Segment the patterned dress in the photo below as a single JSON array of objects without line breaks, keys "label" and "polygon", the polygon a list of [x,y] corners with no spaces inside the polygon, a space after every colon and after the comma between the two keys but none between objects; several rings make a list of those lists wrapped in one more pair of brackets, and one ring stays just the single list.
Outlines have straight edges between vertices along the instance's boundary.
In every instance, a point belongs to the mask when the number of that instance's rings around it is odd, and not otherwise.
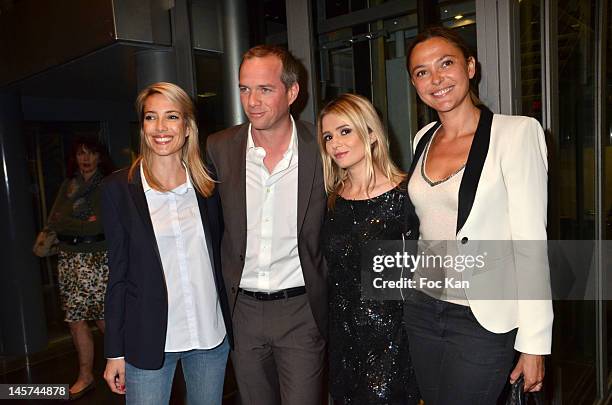
[{"label": "patterned dress", "polygon": [[366,200],[351,201],[338,197],[334,209],[329,211],[326,217],[323,232],[323,249],[329,270],[329,309],[330,329],[329,338],[330,390],[333,398],[343,404],[376,405],[418,404],[419,396],[416,380],[411,364],[407,337],[403,325],[403,300],[382,300],[364,299],[361,292],[361,254],[367,242],[379,240],[398,240],[406,229],[406,213],[409,202],[406,190],[394,189],[379,196]]},{"label": "patterned dress", "polygon": [[104,298],[108,276],[107,253],[100,216],[100,182],[102,178],[101,172],[97,172],[86,182],[80,174],[73,178],[65,181],[61,186],[50,214],[48,226],[64,239],[79,238],[77,244],[60,239],[58,259],[58,282],[62,307],[65,311],[65,321],[95,320],[104,319]]}]

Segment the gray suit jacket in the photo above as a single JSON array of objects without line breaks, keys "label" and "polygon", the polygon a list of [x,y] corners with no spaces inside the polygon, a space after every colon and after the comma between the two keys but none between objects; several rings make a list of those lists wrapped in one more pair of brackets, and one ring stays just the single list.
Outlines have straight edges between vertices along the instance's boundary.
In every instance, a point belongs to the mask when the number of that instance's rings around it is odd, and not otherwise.
[{"label": "gray suit jacket", "polygon": [[[248,131],[248,124],[243,124],[210,135],[207,140],[207,159],[215,178],[219,181],[218,188],[222,203],[224,228],[221,250],[222,271],[232,314],[235,303],[244,265],[247,226],[246,213],[246,155]],[[324,263],[320,247],[320,236],[326,205],[322,166],[315,134],[315,129],[311,124],[300,121],[295,121],[298,139],[298,214],[296,219],[298,232],[298,250],[307,292],[313,316],[323,337],[327,338],[327,270]]]}]

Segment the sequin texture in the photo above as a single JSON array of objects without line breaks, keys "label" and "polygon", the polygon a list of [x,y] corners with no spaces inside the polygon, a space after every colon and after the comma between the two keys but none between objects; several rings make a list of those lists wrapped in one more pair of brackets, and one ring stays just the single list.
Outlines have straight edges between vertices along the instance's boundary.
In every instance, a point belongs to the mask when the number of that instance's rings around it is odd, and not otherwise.
[{"label": "sequin texture", "polygon": [[366,200],[351,201],[338,197],[333,210],[328,211],[323,230],[323,249],[329,269],[329,306],[330,328],[329,338],[330,390],[334,398],[344,404],[374,405],[417,404],[419,396],[415,376],[410,361],[407,336],[402,323],[403,301],[389,301],[367,300],[361,297],[361,251],[367,241],[401,239],[401,235],[406,229],[408,197],[405,190],[393,189],[379,196]]}]

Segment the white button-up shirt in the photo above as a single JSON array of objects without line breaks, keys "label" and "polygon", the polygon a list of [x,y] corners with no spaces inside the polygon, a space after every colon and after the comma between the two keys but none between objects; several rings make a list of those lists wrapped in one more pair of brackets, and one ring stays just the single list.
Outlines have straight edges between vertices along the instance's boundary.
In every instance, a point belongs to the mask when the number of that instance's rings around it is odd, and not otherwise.
[{"label": "white button-up shirt", "polygon": [[168,295],[168,319],[165,346],[165,352],[176,352],[197,349],[209,349],[218,346],[224,339],[226,331],[215,283],[211,261],[209,256],[195,189],[187,171],[187,179],[185,183],[168,192],[160,192],[151,188],[147,182],[141,167],[141,178],[163,267]]},{"label": "white button-up shirt", "polygon": [[247,239],[245,263],[240,284],[244,290],[270,292],[305,285],[298,251],[297,230],[298,155],[298,141],[295,124],[292,118],[292,134],[288,149],[270,174],[264,163],[266,152],[263,147],[255,146],[249,125],[246,158],[246,197],[247,219]]}]

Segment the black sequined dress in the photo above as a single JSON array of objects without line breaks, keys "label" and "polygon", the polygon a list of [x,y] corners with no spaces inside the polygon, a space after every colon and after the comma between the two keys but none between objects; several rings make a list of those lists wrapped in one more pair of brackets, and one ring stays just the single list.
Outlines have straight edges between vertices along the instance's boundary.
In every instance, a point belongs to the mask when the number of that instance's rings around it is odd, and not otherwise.
[{"label": "black sequined dress", "polygon": [[330,390],[333,398],[343,404],[376,405],[417,404],[419,396],[415,377],[410,361],[407,337],[402,323],[403,305],[402,300],[369,300],[361,297],[361,252],[366,242],[374,240],[398,240],[406,229],[406,213],[408,198],[406,190],[393,189],[379,196],[366,200],[350,201],[337,196],[335,208],[327,213],[323,230],[323,249],[329,270],[329,317],[330,323],[329,338]]}]

